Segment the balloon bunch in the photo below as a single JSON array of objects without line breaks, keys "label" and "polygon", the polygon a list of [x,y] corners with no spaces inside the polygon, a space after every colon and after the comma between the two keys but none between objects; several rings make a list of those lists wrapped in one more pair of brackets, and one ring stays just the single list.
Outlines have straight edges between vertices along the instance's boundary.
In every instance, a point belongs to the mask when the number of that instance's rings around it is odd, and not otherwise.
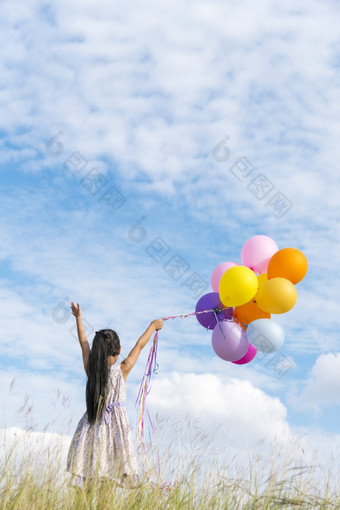
[{"label": "balloon bunch", "polygon": [[[282,314],[292,309],[297,300],[296,284],[303,279],[307,272],[308,266],[307,260],[304,254],[296,248],[287,248],[279,249],[274,240],[264,235],[256,235],[247,240],[243,246],[241,253],[242,265],[232,262],[224,262],[215,269],[211,277],[211,285],[213,291],[201,297],[197,303],[195,311],[198,322],[204,327],[212,330],[212,346],[215,353],[224,360],[239,364],[246,364],[253,360],[256,355],[257,351],[271,353],[279,350],[284,341],[284,332],[282,327],[271,318],[271,314]],[[207,313],[197,313],[204,310],[213,310]]]}]

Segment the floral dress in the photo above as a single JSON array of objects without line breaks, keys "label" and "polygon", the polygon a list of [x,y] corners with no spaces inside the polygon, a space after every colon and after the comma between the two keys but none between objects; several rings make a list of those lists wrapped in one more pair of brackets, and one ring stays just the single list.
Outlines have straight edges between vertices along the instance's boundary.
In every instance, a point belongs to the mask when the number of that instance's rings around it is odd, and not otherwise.
[{"label": "floral dress", "polygon": [[131,430],[125,405],[126,399],[126,383],[123,377],[120,364],[109,366],[109,373],[106,404],[95,424],[89,424],[86,411],[78,424],[69,448],[66,471],[71,473],[70,485],[82,486],[86,478],[90,479],[95,477],[112,480],[123,486],[135,486],[138,482],[138,474],[137,463],[133,447]]}]

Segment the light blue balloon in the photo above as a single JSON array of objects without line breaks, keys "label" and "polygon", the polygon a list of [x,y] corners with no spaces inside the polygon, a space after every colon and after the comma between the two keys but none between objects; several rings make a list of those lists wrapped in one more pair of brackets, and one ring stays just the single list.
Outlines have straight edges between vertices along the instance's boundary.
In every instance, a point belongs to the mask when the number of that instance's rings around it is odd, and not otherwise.
[{"label": "light blue balloon", "polygon": [[266,318],[262,318],[252,321],[248,326],[246,332],[249,340],[259,352],[272,353],[280,349],[283,344],[285,337],[284,331],[281,325],[271,319]]}]

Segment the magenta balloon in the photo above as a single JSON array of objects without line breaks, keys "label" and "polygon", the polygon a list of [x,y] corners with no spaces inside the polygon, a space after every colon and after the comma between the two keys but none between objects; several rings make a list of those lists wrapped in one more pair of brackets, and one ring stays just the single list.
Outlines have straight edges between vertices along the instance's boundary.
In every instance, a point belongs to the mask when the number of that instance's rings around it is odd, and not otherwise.
[{"label": "magenta balloon", "polygon": [[212,346],[215,353],[224,360],[229,361],[235,361],[241,359],[248,352],[249,342],[246,332],[237,324],[233,321],[223,321],[217,323],[212,334]]},{"label": "magenta balloon", "polygon": [[241,255],[241,259],[243,264],[253,270],[254,272],[262,274],[267,272],[268,265],[271,258],[278,250],[278,247],[274,240],[269,237],[265,235],[257,235],[252,237],[246,241],[242,248]]},{"label": "magenta balloon", "polygon": [[229,269],[237,264],[233,262],[224,262],[217,266],[216,268],[213,272],[211,278],[211,286],[214,292],[219,292],[219,286],[220,280],[223,274]]},{"label": "magenta balloon", "polygon": [[[196,305],[195,312],[197,312],[217,308],[224,307],[220,300],[219,293],[212,292],[202,296],[199,300]],[[207,313],[203,313],[196,315],[198,322],[204,327],[213,330],[217,323],[214,312],[209,312]],[[233,308],[228,308],[216,314],[218,321],[222,321],[226,319],[232,319]]]},{"label": "magenta balloon", "polygon": [[233,363],[238,364],[244,364],[248,363],[253,360],[257,353],[257,349],[250,343],[249,344],[248,350],[246,353],[241,359],[234,361],[233,362]]}]

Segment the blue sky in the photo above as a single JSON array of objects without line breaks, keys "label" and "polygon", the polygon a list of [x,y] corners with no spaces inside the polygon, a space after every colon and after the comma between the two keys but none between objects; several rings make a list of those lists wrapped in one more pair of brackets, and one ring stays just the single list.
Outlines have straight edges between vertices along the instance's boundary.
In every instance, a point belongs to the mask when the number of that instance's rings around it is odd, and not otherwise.
[{"label": "blue sky", "polygon": [[[241,247],[250,236],[263,233],[273,238],[280,248],[294,246],[305,252],[309,262],[308,276],[297,285],[298,303],[289,313],[276,317],[287,333],[281,352],[294,366],[280,379],[268,360],[256,360],[243,368],[217,359],[211,347],[209,334],[192,318],[167,321],[160,335],[159,368],[149,399],[151,412],[182,416],[186,411],[203,420],[206,427],[220,422],[230,430],[236,446],[241,445],[239,429],[254,428],[253,440],[287,433],[296,438],[301,432],[313,444],[331,450],[330,434],[339,446],[340,365],[338,303],[339,204],[337,163],[339,155],[339,44],[337,22],[338,6],[333,2],[224,2],[148,2],[119,5],[104,1],[99,8],[90,2],[47,4],[39,1],[4,3],[1,32],[3,52],[1,63],[3,113],[0,119],[1,141],[1,233],[0,268],[2,323],[0,368],[2,406],[6,407],[7,427],[28,426],[17,410],[30,395],[37,430],[43,430],[56,408],[51,402],[58,388],[73,401],[70,408],[61,405],[60,414],[70,421],[67,433],[71,435],[84,409],[85,380],[79,346],[72,335],[73,317],[62,311],[66,300],[80,302],[90,330],[111,326],[120,333],[124,356],[153,318],[194,311],[198,296],[185,282],[195,273],[208,293],[212,270],[224,260],[240,261]],[[133,405],[147,356],[146,349],[129,380],[129,412],[133,423]],[[166,263],[178,256],[187,270],[177,281],[168,274]],[[99,174],[101,189],[87,188],[82,180],[88,172]],[[121,207],[113,210],[101,197],[112,190]],[[218,161],[216,147],[226,137],[226,161]],[[287,211],[272,206],[278,193],[285,196]],[[165,256],[157,261],[156,246],[163,246]],[[50,432],[61,432],[61,424],[49,423]],[[238,399],[244,403],[244,413],[237,410]],[[213,403],[206,423],[205,407]],[[240,173],[240,159],[249,170]],[[61,145],[49,143],[54,136]]]}]

